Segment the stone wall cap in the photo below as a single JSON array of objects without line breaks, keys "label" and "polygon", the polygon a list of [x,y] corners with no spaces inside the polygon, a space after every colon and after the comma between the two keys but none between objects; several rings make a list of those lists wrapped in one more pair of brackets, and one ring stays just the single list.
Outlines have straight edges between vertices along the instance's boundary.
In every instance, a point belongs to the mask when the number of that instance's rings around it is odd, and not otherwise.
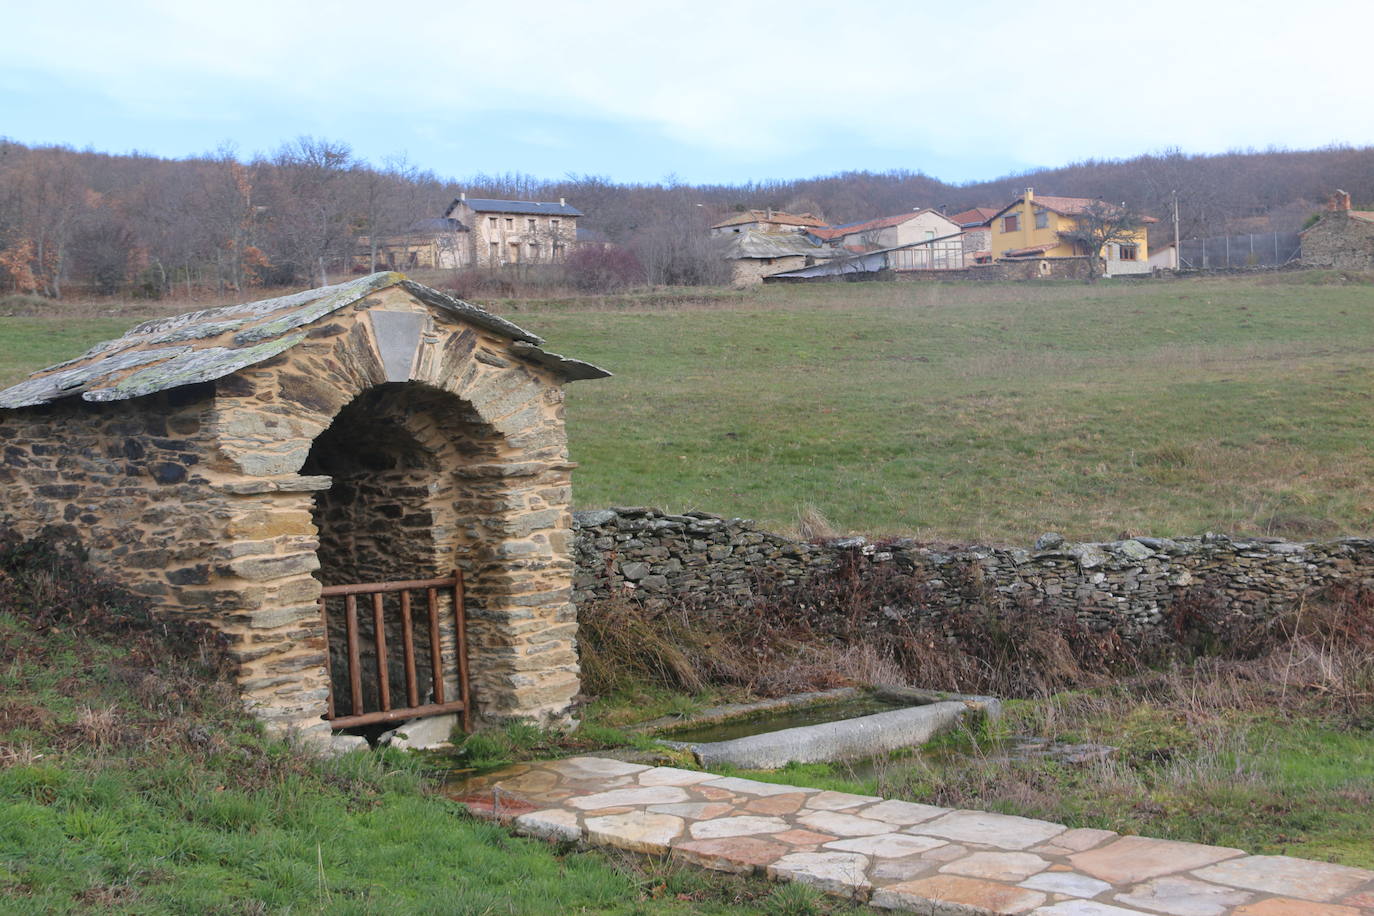
[{"label": "stone wall cap", "polygon": [[332,477],[321,475],[292,475],[287,477],[265,478],[227,483],[212,484],[211,488],[218,492],[233,495],[253,495],[277,492],[312,492],[330,489],[333,481]]}]

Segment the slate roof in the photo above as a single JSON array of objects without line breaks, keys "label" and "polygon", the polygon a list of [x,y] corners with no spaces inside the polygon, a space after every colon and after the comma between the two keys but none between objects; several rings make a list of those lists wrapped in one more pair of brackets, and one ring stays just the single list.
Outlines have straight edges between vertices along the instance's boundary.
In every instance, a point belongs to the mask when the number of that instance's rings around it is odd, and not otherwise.
[{"label": "slate roof", "polygon": [[766,210],[751,209],[731,216],[711,226],[712,229],[723,228],[755,222],[769,222],[782,225],[792,225],[806,227],[825,227],[826,223],[822,220],[809,213],[795,214],[775,210],[770,213]]},{"label": "slate roof", "polygon": [[450,213],[460,204],[465,204],[475,212],[486,213],[505,213],[529,215],[543,215],[579,217],[584,215],[581,211],[565,203],[523,201],[479,198],[458,198],[451,203],[446,213]]},{"label": "slate roof", "polygon": [[514,354],[571,380],[609,377],[610,373],[590,364],[541,350],[542,339],[481,308],[419,284],[396,272],[381,272],[343,283],[250,303],[198,311],[141,323],[119,338],[98,344],[77,358],[44,369],[0,393],[0,408],[28,407],[75,396],[93,402],[125,400],[191,384],[216,380],[288,350],[306,339],[306,326],[379,290],[398,285],[425,304],[449,312],[471,324],[511,340]]},{"label": "slate roof", "polygon": [[736,236],[731,236],[726,247],[726,257],[733,259],[765,259],[795,256],[808,256],[818,258],[830,258],[836,255],[835,250],[815,244],[800,234],[779,234],[748,230]]}]

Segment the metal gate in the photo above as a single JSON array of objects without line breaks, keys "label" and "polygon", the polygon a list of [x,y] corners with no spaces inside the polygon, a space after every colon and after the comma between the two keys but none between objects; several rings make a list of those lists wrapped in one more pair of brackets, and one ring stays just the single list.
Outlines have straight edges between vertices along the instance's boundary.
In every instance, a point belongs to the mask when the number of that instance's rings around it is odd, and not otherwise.
[{"label": "metal gate", "polygon": [[[319,603],[326,636],[326,663],[330,684],[327,718],[336,729],[456,712],[460,712],[463,730],[470,731],[470,706],[464,606],[464,585],[461,571],[444,578],[330,586],[323,587]],[[337,716],[331,655],[328,645],[329,629],[328,600],[343,597],[351,714]],[[405,704],[393,705],[389,672],[386,595],[398,593],[398,608],[404,668]],[[422,704],[417,672],[416,645],[411,593],[424,589],[433,702]],[[358,598],[369,596],[377,679],[375,697],[364,697]],[[442,652],[439,616],[439,590],[451,590],[454,622],[454,651],[447,660]],[[446,699],[445,673],[456,674],[458,698]]]}]

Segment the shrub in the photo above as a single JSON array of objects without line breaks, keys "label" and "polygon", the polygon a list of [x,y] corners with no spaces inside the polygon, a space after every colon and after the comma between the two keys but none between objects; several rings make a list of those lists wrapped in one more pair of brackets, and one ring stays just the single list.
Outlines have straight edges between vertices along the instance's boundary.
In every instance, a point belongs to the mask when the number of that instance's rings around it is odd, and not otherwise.
[{"label": "shrub", "polygon": [[620,291],[644,282],[646,274],[642,264],[633,251],[616,246],[590,246],[578,247],[568,258],[565,267],[568,280],[578,291],[599,293]]}]

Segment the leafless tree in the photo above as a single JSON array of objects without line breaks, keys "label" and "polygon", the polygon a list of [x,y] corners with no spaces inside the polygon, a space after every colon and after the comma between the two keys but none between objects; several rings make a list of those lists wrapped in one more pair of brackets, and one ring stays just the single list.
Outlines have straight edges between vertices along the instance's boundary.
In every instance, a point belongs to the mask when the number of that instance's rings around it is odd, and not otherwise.
[{"label": "leafless tree", "polygon": [[1058,234],[1063,241],[1072,243],[1077,251],[1086,255],[1088,259],[1088,269],[1087,282],[1094,283],[1099,277],[1103,250],[1112,244],[1137,245],[1139,232],[1145,224],[1141,214],[1126,204],[1115,205],[1098,200],[1073,215],[1074,227],[1068,230],[1061,230]]}]

